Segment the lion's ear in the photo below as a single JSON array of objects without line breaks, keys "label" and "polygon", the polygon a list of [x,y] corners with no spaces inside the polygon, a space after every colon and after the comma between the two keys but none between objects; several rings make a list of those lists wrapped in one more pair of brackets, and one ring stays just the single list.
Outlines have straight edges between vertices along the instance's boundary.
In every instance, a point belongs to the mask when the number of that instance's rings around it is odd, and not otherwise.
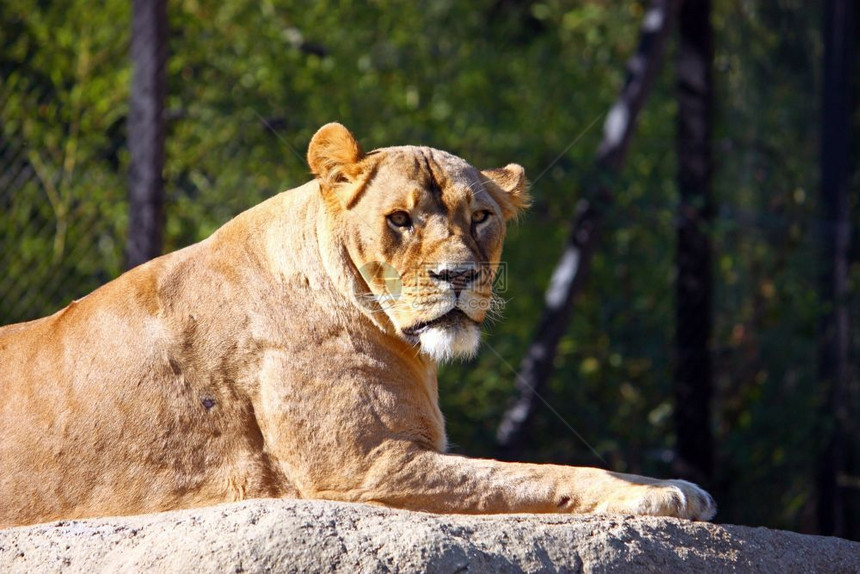
[{"label": "lion's ear", "polygon": [[486,170],[481,172],[487,179],[489,183],[487,187],[490,194],[499,205],[506,220],[512,219],[523,209],[527,208],[531,202],[531,197],[528,190],[528,182],[525,176],[525,171],[523,167],[517,164],[508,164],[505,168]]},{"label": "lion's ear", "polygon": [[308,163],[312,172],[320,182],[321,188],[326,193],[344,184],[353,183],[361,171],[358,164],[363,159],[364,154],[359,144],[346,127],[339,123],[328,123],[319,129],[310,141],[308,152]]}]

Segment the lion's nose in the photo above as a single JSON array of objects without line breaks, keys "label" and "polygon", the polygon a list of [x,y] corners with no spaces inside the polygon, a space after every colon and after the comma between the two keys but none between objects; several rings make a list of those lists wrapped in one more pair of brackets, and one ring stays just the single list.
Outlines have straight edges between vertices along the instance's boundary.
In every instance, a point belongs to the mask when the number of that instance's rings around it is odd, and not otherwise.
[{"label": "lion's nose", "polygon": [[478,277],[478,270],[473,267],[446,267],[436,271],[432,270],[427,271],[430,277],[438,281],[450,284],[457,296]]}]

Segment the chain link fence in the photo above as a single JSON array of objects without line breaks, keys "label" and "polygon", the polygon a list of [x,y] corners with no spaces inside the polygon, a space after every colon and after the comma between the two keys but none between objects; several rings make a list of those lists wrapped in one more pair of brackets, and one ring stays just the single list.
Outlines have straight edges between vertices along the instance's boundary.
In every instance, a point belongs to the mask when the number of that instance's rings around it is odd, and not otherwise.
[{"label": "chain link fence", "polygon": [[[81,297],[117,275],[121,269],[123,228],[126,206],[122,177],[108,165],[95,166],[91,160],[78,165],[79,150],[67,142],[53,149],[29,137],[27,132],[32,121],[22,114],[24,110],[6,98],[0,106],[0,120],[4,128],[0,136],[0,258],[0,325],[35,319],[58,310],[74,298]],[[37,100],[32,107],[38,113],[49,114],[51,109]],[[78,139],[87,134],[77,134]]]}]

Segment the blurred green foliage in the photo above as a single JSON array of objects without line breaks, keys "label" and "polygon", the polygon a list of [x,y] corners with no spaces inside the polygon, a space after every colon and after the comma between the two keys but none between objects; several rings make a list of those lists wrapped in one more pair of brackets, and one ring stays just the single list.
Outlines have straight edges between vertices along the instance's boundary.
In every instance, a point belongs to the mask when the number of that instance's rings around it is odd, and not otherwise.
[{"label": "blurred green foliage", "polygon": [[[484,352],[473,363],[442,367],[440,387],[454,451],[492,456],[495,428],[511,394],[516,367],[536,324],[546,286],[600,139],[600,123],[624,80],[624,64],[635,48],[644,4],[562,0],[520,3],[492,0],[415,2],[172,0],[170,6],[166,249],[173,250],[205,237],[233,215],[310,177],[303,156],[312,133],[322,124],[337,119],[351,128],[367,149],[410,142],[448,149],[482,168],[520,162],[532,176],[535,205],[509,232],[506,319],[489,329]],[[718,455],[717,495],[723,521],[811,530],[818,399],[815,387],[817,239],[826,230],[817,214],[820,57],[819,7],[816,3],[715,1],[717,112],[714,141],[716,218],[709,232],[715,245],[716,327],[713,348],[717,371],[714,424]],[[5,0],[0,6],[0,269],[0,324],[48,314],[120,273],[127,217],[125,124],[130,81],[130,2]],[[531,460],[609,466],[617,470],[667,475],[673,442],[671,386],[676,188],[672,49],[663,72],[642,115],[590,279],[560,350],[547,399],[560,416],[542,408],[536,422]],[[856,324],[860,268],[854,264],[852,300]]]}]

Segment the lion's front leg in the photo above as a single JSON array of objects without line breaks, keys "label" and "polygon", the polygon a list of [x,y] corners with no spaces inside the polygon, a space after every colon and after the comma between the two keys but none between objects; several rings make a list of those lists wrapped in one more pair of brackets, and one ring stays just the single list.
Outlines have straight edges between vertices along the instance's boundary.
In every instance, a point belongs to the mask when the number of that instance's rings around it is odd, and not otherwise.
[{"label": "lion's front leg", "polygon": [[698,520],[709,520],[716,514],[716,506],[711,496],[696,485],[682,480],[660,480],[605,471],[600,469],[536,464],[508,463],[485,459],[472,459],[420,450],[389,459],[384,463],[376,464],[362,486],[345,498],[411,509],[444,513],[475,513],[566,512],[577,513],[600,512],[679,517]]}]

